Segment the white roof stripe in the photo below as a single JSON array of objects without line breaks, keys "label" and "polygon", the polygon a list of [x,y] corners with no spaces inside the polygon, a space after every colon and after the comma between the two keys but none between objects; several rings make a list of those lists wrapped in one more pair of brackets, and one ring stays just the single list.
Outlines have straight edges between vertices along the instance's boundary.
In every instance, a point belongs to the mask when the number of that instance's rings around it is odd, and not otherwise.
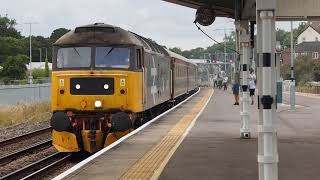
[{"label": "white roof stripe", "polygon": [[171,51],[167,49],[165,49],[168,53],[170,57],[173,57],[184,61],[192,64],[196,66],[198,65],[185,57]]}]

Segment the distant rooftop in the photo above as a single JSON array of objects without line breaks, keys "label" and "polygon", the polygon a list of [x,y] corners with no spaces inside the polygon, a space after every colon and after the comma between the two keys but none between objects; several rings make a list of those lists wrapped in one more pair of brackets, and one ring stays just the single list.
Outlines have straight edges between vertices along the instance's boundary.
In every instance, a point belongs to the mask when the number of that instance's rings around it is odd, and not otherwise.
[{"label": "distant rooftop", "polygon": [[303,42],[299,44],[296,45],[295,52],[299,53],[302,52],[320,52],[320,42],[318,41],[312,41],[308,42]]},{"label": "distant rooftop", "polygon": [[[210,59],[188,59],[194,63],[199,64],[203,64],[208,63],[206,62]],[[224,62],[218,61],[215,63],[220,64],[224,64]]]},{"label": "distant rooftop", "polygon": [[[32,62],[31,64],[31,68],[34,69],[45,69],[45,62]],[[52,63],[48,63],[49,69],[50,70],[52,70]],[[30,69],[29,66],[30,68],[29,64],[26,64],[28,70]]]},{"label": "distant rooftop", "polygon": [[306,28],[310,26],[311,27],[316,31],[319,33],[320,33],[320,21],[310,21],[306,23]]}]

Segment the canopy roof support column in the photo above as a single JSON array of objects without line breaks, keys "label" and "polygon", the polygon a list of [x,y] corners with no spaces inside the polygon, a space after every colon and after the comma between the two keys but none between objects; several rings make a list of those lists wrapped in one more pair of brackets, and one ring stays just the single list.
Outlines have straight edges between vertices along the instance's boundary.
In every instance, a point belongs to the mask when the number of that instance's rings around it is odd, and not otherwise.
[{"label": "canopy roof support column", "polygon": [[277,140],[277,136],[275,127],[276,113],[276,81],[275,44],[276,46],[275,37],[275,16],[276,0],[270,0],[266,1],[262,0],[257,0],[257,41],[258,63],[258,86],[259,94],[258,98],[259,100],[258,104],[259,112],[258,135],[258,152],[259,174],[259,180],[278,180],[278,161]]},{"label": "canopy roof support column", "polygon": [[241,87],[241,96],[240,100],[241,110],[240,114],[241,118],[241,123],[240,134],[241,138],[251,138],[251,135],[249,127],[249,118],[250,120],[249,111],[249,105],[250,99],[249,94],[248,77],[249,73],[250,51],[250,39],[248,21],[246,20],[240,20],[242,21],[238,22],[236,27],[240,34],[239,33],[240,49],[240,71],[241,83],[240,81]]}]

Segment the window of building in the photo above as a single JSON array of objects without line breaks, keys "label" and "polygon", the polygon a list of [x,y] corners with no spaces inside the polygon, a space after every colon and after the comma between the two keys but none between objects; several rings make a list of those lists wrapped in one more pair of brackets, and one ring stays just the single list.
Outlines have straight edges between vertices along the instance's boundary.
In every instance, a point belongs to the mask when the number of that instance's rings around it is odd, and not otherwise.
[{"label": "window of building", "polygon": [[302,37],[302,41],[306,41],[306,38],[304,37]]},{"label": "window of building", "polygon": [[312,55],[313,59],[318,59],[318,52],[313,52]]}]

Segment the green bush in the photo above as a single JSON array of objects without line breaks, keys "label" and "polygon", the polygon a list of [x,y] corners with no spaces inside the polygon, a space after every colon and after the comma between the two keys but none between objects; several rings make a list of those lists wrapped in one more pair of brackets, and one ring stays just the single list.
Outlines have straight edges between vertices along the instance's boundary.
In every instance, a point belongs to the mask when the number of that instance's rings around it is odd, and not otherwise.
[{"label": "green bush", "polygon": [[45,69],[33,69],[32,72],[33,79],[43,78],[47,76],[46,75]]},{"label": "green bush", "polygon": [[25,78],[27,68],[26,67],[26,63],[27,63],[29,58],[27,56],[23,55],[18,55],[16,56],[8,56],[5,61],[5,62],[0,65],[3,67],[3,68],[1,72],[1,76],[4,77],[6,77],[13,80],[21,79]]},{"label": "green bush", "polygon": [[[294,69],[294,77],[298,86],[304,86],[307,82],[314,81],[320,81],[320,62],[319,60],[315,60],[310,57],[306,56],[302,56],[304,57],[300,57],[295,60]],[[289,64],[283,64],[281,68],[281,75],[283,78],[284,79],[290,79],[291,77],[291,69]]]}]

